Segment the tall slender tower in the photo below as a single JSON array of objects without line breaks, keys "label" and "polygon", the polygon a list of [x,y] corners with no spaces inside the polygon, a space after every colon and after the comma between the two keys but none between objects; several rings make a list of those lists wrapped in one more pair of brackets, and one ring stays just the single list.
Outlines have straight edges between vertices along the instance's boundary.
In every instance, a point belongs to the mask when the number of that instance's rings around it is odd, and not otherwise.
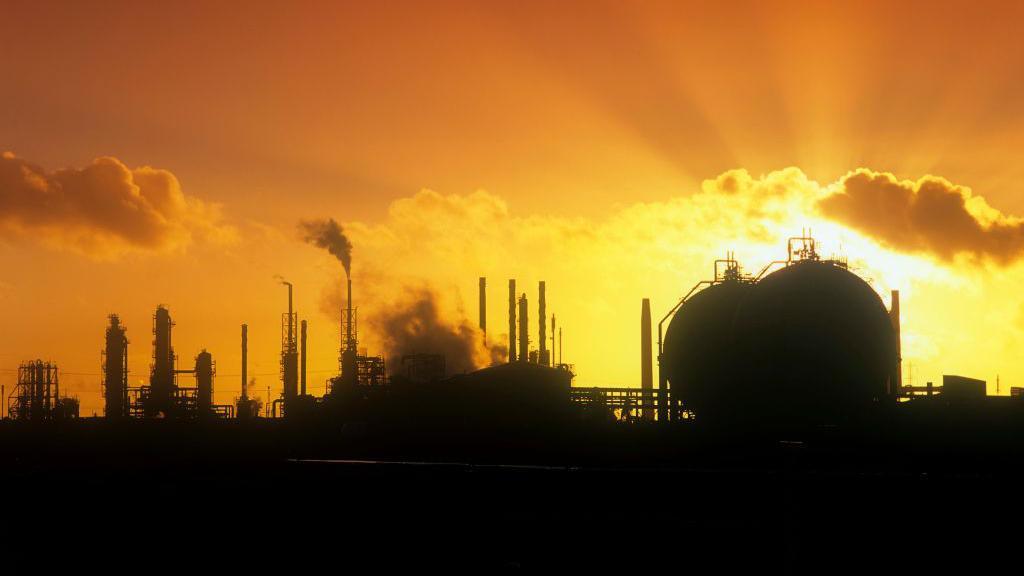
[{"label": "tall slender tower", "polygon": [[162,415],[166,417],[172,416],[172,399],[175,382],[174,362],[175,358],[172,343],[172,334],[173,322],[167,308],[161,305],[157,309],[154,315],[154,356],[150,379],[150,395],[146,408],[146,412],[148,416]]},{"label": "tall slender tower", "polygon": [[281,369],[283,389],[284,413],[288,416],[289,408],[293,406],[293,402],[298,392],[298,354],[296,342],[296,318],[293,305],[293,287],[290,282],[281,281],[288,289],[288,310],[282,321],[282,338]]},{"label": "tall slender tower", "polygon": [[[353,306],[352,295],[352,283],[350,278],[347,278],[347,299],[346,308],[343,312],[343,322],[341,359],[341,377],[340,382],[343,389],[353,390],[359,383],[358,370],[357,345],[358,332],[356,324],[356,311]],[[332,393],[341,392],[341,390],[335,390],[332,386]]]},{"label": "tall slender tower", "polygon": [[551,349],[550,353],[551,361],[551,365],[553,366],[557,365],[556,350],[556,319],[555,314],[552,314],[551,319]]},{"label": "tall slender tower", "polygon": [[104,376],[105,414],[108,419],[118,419],[127,415],[127,347],[128,343],[125,327],[120,324],[119,316],[111,314],[109,318],[110,323],[106,331],[104,358]]},{"label": "tall slender tower", "polygon": [[248,328],[247,324],[241,324],[241,398],[244,402],[248,400],[247,391],[248,382],[247,377],[247,344]]},{"label": "tall slender tower", "polygon": [[300,377],[300,394],[304,397],[307,393],[307,351],[307,320],[301,320],[300,341],[300,352],[301,356]]},{"label": "tall slender tower", "polygon": [[515,279],[510,279],[509,282],[509,343],[508,352],[509,362],[514,362],[517,360],[516,337],[517,324],[516,319],[516,283]]},{"label": "tall slender tower", "polygon": [[891,383],[889,393],[894,398],[898,398],[901,392],[902,386],[902,367],[901,344],[900,302],[900,295],[898,290],[892,290],[891,295],[890,318],[894,330],[896,353],[896,364],[891,379]]},{"label": "tall slender tower", "polygon": [[649,298],[644,298],[642,302],[641,323],[641,385],[642,407],[641,415],[644,420],[654,420],[653,399],[653,362],[652,329],[650,302]]},{"label": "tall slender tower", "polygon": [[545,281],[539,281],[539,314],[538,318],[539,324],[539,342],[538,363],[545,366],[551,365],[547,348],[546,323],[546,285]]},{"label": "tall slender tower", "polygon": [[529,357],[528,319],[528,302],[525,293],[519,299],[519,362],[529,362]]}]

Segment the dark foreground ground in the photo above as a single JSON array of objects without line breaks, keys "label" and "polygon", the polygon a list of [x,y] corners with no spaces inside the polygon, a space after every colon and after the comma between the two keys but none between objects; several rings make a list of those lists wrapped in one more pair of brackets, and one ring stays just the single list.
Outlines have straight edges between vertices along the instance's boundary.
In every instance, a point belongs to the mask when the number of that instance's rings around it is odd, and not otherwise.
[{"label": "dark foreground ground", "polygon": [[203,426],[156,422],[122,426],[86,421],[53,427],[0,426],[0,486],[3,498],[0,534],[4,553],[40,569],[60,565],[95,571],[138,569],[240,570],[249,568],[331,573],[396,567],[431,573],[451,568],[473,569],[646,570],[651,568],[704,573],[880,573],[961,569],[984,574],[1021,557],[1021,437],[1015,420],[980,427],[969,422],[910,428],[861,426],[856,434],[824,429],[802,434],[739,435],[685,427],[581,425],[558,430],[477,431],[351,426],[312,430],[269,424]]}]

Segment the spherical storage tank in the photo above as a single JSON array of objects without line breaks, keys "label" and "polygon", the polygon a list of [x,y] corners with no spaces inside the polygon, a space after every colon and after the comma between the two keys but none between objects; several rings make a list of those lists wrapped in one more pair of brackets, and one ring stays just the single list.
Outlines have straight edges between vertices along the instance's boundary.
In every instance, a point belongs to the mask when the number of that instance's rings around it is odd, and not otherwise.
[{"label": "spherical storage tank", "polygon": [[737,393],[761,414],[835,422],[860,407],[882,398],[897,362],[894,330],[886,308],[877,293],[863,280],[842,266],[817,260],[796,262],[762,279],[737,309],[733,327],[735,351],[743,359],[733,383]]},{"label": "spherical storage tank", "polygon": [[755,285],[748,282],[728,280],[708,287],[692,296],[673,316],[666,330],[663,345],[662,369],[667,374],[673,396],[685,403],[686,407],[701,415],[712,415],[728,408],[729,396],[726,392],[726,383],[733,378],[735,354],[732,337],[733,318],[740,303]]},{"label": "spherical storage tank", "polygon": [[827,261],[807,260],[793,263],[754,284],[720,283],[696,295],[677,312],[666,333],[663,362],[674,394],[700,417],[823,423],[834,422],[885,395],[887,383],[896,365],[895,333],[882,300],[868,284],[842,266]]}]

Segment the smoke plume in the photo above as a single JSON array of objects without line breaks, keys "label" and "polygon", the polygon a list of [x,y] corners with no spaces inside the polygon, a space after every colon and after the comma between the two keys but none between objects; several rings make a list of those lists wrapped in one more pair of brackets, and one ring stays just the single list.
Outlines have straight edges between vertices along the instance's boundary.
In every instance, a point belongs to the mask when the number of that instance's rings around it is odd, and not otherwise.
[{"label": "smoke plume", "polygon": [[500,346],[486,347],[483,343],[483,333],[464,317],[454,320],[443,318],[439,306],[437,295],[426,287],[406,290],[401,302],[394,306],[385,307],[368,318],[370,328],[379,339],[386,357],[393,368],[399,366],[402,355],[424,353],[444,355],[448,374],[466,372],[480,368],[505,359],[505,349]]},{"label": "smoke plume", "polygon": [[347,276],[350,276],[352,244],[345,234],[342,227],[332,218],[324,220],[304,220],[300,222],[299,226],[303,233],[304,241],[327,250],[341,262],[345,270]]},{"label": "smoke plume", "polygon": [[0,153],[0,237],[25,237],[38,238],[53,246],[70,249],[96,257],[108,257],[129,251],[169,251],[187,246],[195,239],[231,240],[236,233],[233,229],[222,224],[219,206],[184,195],[176,177],[169,171],[145,167],[130,169],[117,158],[101,157],[82,169],[70,168],[50,173],[8,152]]},{"label": "smoke plume", "polygon": [[891,174],[859,169],[842,178],[837,192],[819,201],[817,206],[823,215],[872,237],[890,248],[901,251],[931,254],[946,262],[951,262],[960,254],[974,259],[1008,265],[1018,260],[1024,253],[1024,221],[1005,215],[989,206],[982,197],[973,195],[968,188],[955,185],[940,177],[926,176],[916,181],[899,180]]}]

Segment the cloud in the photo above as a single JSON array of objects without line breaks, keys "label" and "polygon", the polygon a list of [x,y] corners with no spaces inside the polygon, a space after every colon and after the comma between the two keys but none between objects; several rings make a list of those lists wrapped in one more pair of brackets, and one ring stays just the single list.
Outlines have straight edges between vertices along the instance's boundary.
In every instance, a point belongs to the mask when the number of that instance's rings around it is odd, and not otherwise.
[{"label": "cloud", "polygon": [[824,216],[871,237],[883,245],[897,251],[931,255],[947,263],[963,256],[976,262],[987,261],[1006,266],[1015,262],[1024,254],[1024,221],[1004,214],[988,205],[982,197],[973,195],[970,189],[956,185],[940,177],[925,176],[916,181],[900,180],[891,174],[859,169],[848,174],[840,180],[834,192],[818,202],[817,207]]},{"label": "cloud", "polygon": [[0,157],[0,238],[14,239],[23,238],[38,239],[53,247],[64,248],[98,258],[110,258],[130,251],[165,252],[183,249],[195,241],[226,242],[234,239],[236,230],[223,224],[219,206],[184,194],[176,177],[170,171],[145,167],[131,169],[114,157],[100,157],[82,169],[68,168],[51,173],[5,151]]}]

